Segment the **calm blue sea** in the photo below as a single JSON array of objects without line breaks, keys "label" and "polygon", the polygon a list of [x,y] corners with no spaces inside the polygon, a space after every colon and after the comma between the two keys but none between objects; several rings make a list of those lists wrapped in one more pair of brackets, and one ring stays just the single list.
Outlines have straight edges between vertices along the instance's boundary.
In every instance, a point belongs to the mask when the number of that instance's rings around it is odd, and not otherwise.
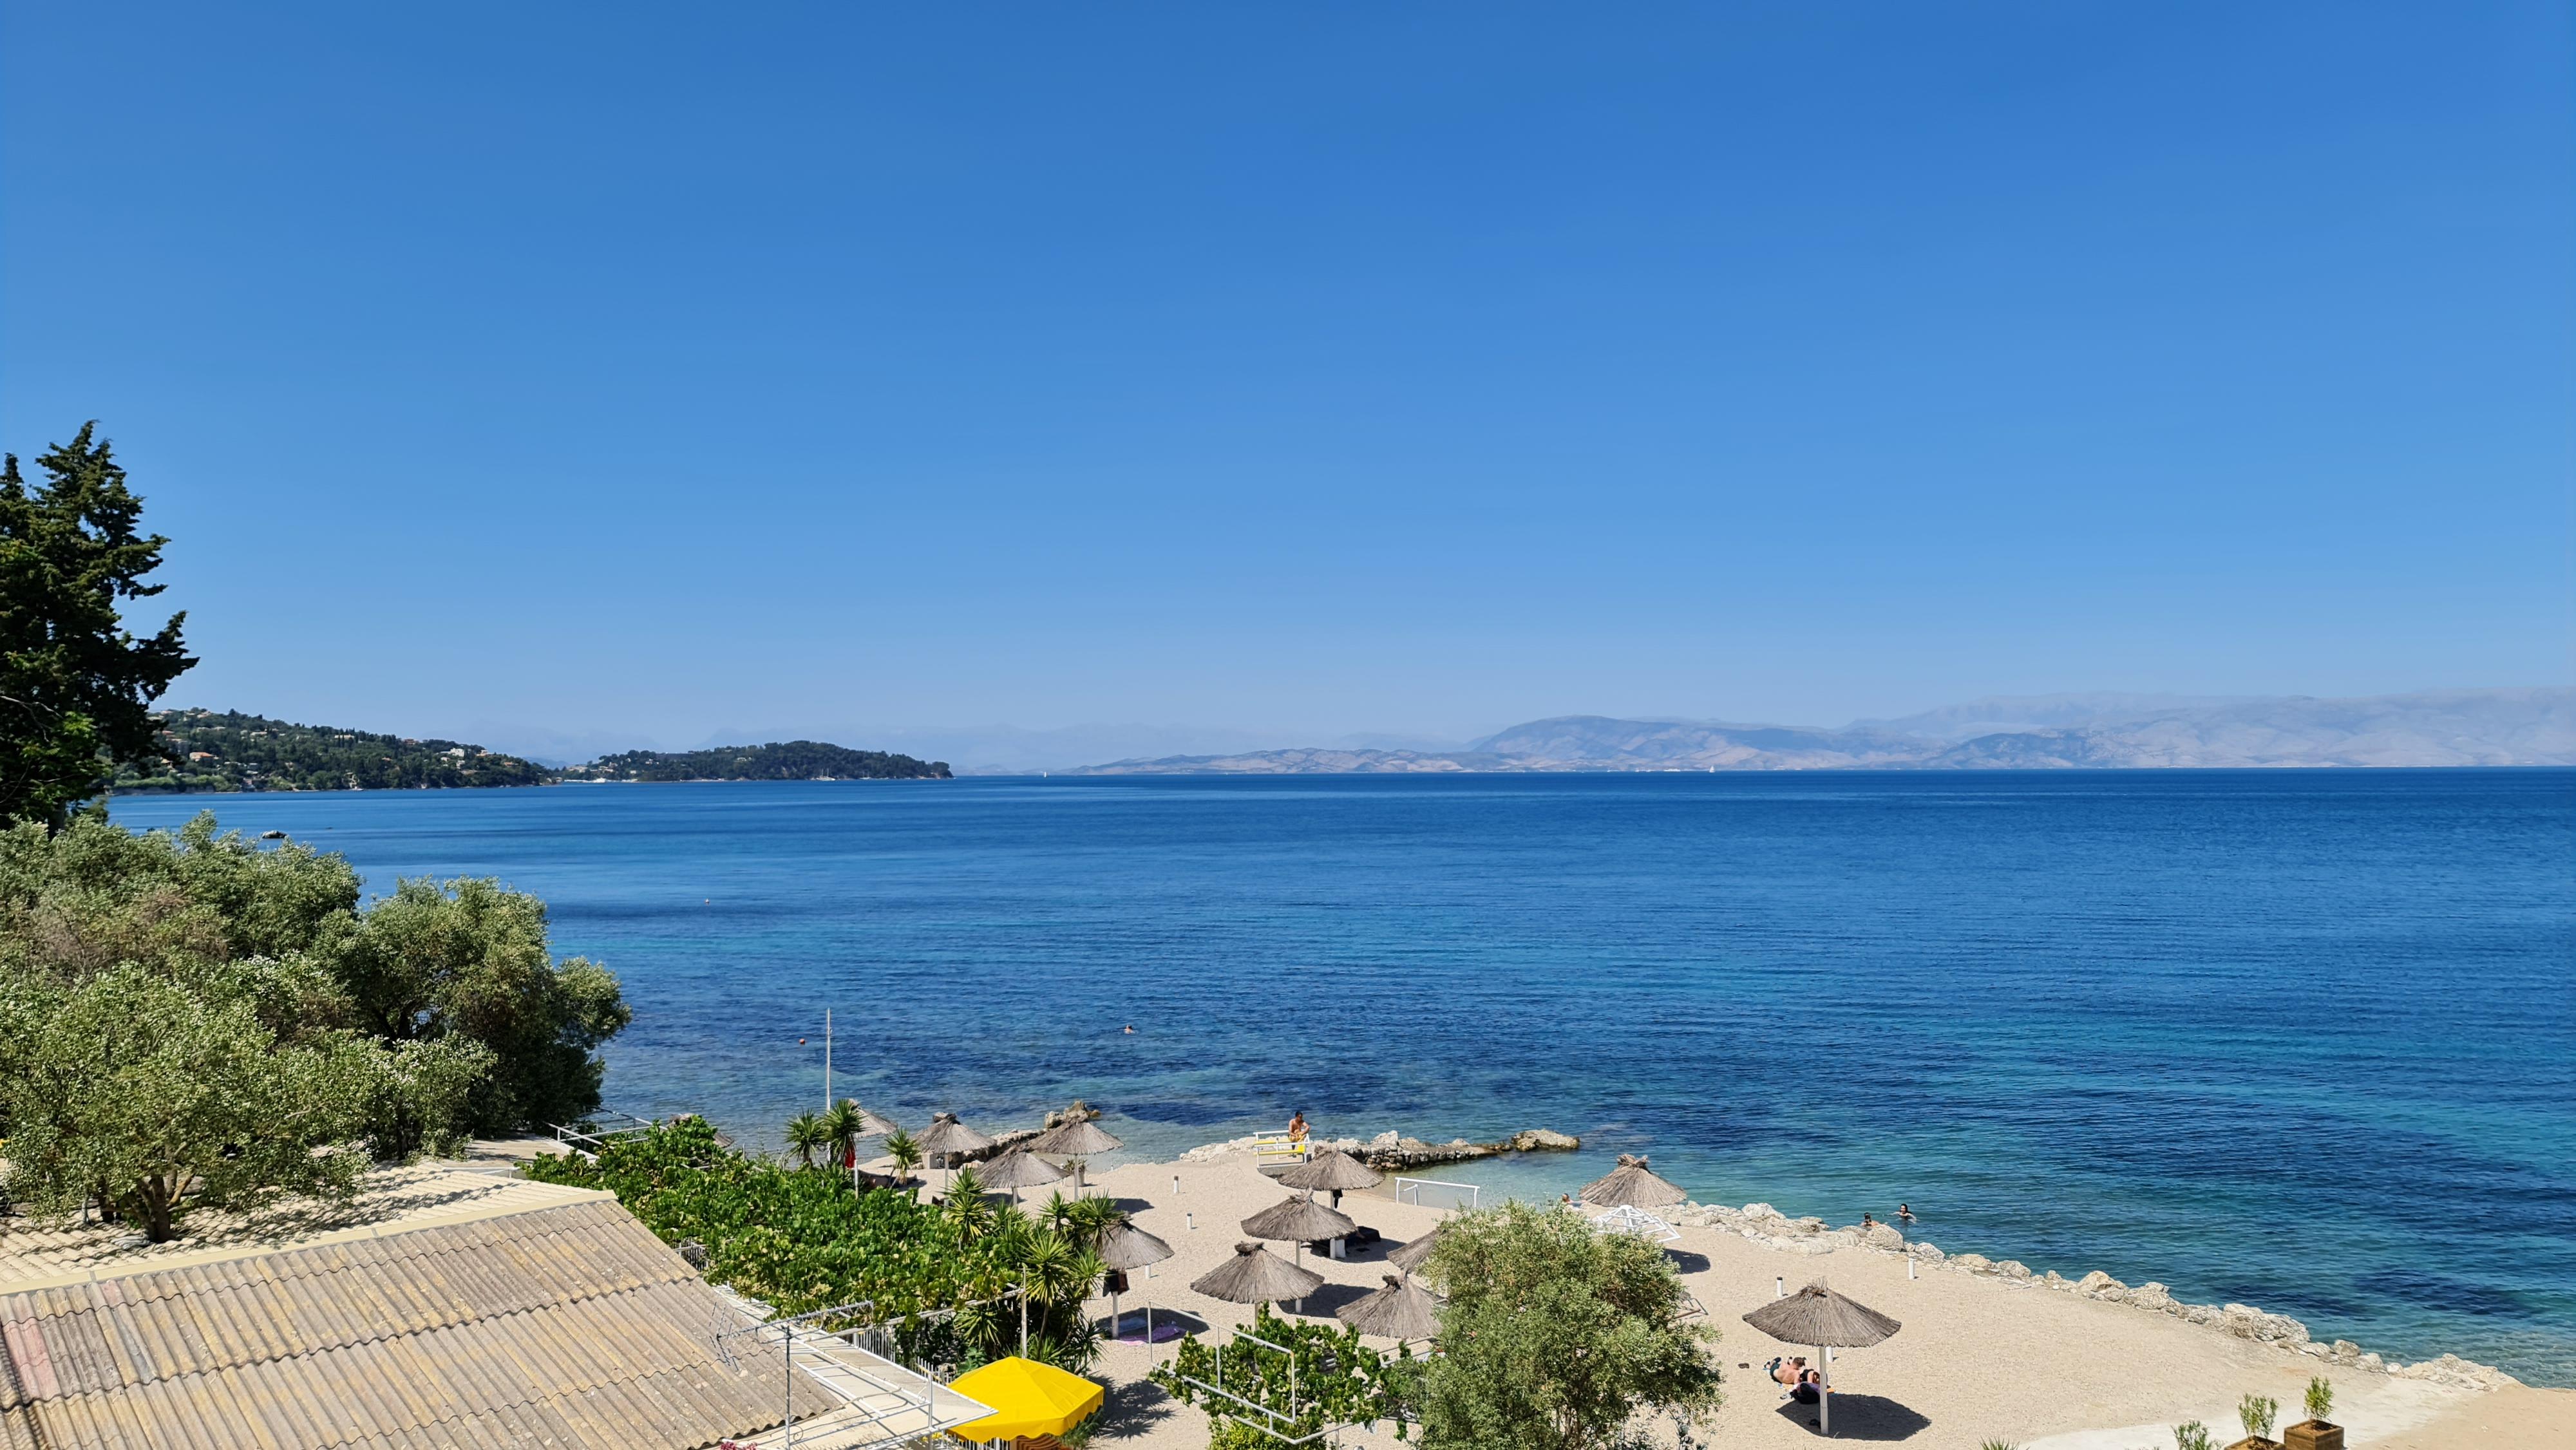
[{"label": "calm blue sea", "polygon": [[1743,774],[1428,778],[1084,779],[657,786],[120,800],[120,821],[158,827],[211,807],[228,828],[281,828],[347,854],[379,892],[402,876],[494,875],[551,901],[558,949],[601,958],[624,978],[637,1021],[610,1051],[610,1104],[648,1115],[692,1108],[755,1138],[819,1099],[822,1011],[839,1022],[838,1082],[915,1124],[936,1106],[1006,1127],[1077,1095],[1106,1106],[1132,1149],[1156,1156],[1307,1112],[1324,1133],[1494,1134],[1537,1125],[1583,1133],[1588,1150],[1443,1174],[1551,1196],[1636,1150],[1708,1202],[1761,1200],[1842,1223],[1910,1201],[1934,1243],[2294,1313],[2313,1329],[2411,1359],[2451,1349],[2545,1384],[2576,1384],[2576,771]]}]

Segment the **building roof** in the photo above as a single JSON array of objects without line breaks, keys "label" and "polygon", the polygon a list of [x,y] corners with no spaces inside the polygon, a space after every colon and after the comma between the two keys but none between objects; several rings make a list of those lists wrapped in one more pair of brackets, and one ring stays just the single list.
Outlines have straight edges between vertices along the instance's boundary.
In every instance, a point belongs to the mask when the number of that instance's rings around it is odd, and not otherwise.
[{"label": "building roof", "polygon": [[[716,1333],[745,1321],[679,1257],[607,1195],[488,1178],[479,1186],[432,1174],[408,1180],[419,1193],[408,1210],[281,1240],[244,1239],[101,1259],[52,1246],[41,1271],[0,1274],[0,1450],[102,1446],[184,1450],[281,1450],[285,1447],[547,1446],[557,1450],[683,1450],[764,1431],[779,1422],[788,1386],[778,1360],[754,1354],[729,1368],[712,1344]],[[797,1414],[820,1414],[840,1404],[799,1374]],[[0,1240],[0,1257],[21,1258],[15,1234]]]}]

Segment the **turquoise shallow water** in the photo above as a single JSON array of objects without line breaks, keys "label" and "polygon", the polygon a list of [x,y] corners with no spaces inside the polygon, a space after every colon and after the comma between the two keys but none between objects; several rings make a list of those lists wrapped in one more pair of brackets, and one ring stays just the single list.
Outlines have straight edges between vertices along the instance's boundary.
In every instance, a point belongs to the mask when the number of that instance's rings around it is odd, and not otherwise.
[{"label": "turquoise shallow water", "polygon": [[1441,1174],[1550,1197],[1635,1150],[1708,1201],[1762,1200],[1843,1223],[1911,1201],[1923,1238],[2045,1268],[2165,1281],[2185,1299],[2251,1302],[2408,1359],[2451,1349],[2545,1384],[2576,1384],[2576,771],[2348,771],[1060,780],[709,785],[119,800],[120,821],[165,826],[210,806],[229,828],[282,828],[348,854],[378,891],[405,875],[496,874],[551,901],[559,949],[601,957],[624,977],[638,1021],[611,1049],[610,1103],[645,1114],[693,1108],[754,1137],[819,1098],[821,1011],[840,1021],[839,1080],[872,1105],[918,1122],[935,1106],[1006,1127],[1077,1094],[1112,1109],[1111,1129],[1154,1157],[1307,1112],[1324,1133],[1483,1134],[1547,1125],[1585,1134],[1588,1149]]}]

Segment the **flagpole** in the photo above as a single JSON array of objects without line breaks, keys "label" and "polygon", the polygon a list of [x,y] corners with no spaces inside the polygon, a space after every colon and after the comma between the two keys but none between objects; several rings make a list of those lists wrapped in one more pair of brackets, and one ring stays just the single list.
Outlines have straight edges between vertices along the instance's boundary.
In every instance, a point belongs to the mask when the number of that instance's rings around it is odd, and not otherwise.
[{"label": "flagpole", "polygon": [[831,1086],[832,1054],[832,1018],[831,1009],[826,1008],[826,1053],[823,1076],[824,1096],[824,1110],[828,1113],[833,1105]]}]

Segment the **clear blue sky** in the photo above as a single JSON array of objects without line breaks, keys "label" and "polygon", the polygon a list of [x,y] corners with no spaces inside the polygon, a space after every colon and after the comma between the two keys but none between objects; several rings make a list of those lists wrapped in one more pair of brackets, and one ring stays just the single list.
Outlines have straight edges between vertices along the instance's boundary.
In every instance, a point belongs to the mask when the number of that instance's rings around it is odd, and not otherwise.
[{"label": "clear blue sky", "polygon": [[173,542],[167,574],[204,663],[171,698],[422,734],[496,720],[685,740],[725,725],[1148,720],[1289,730],[1463,732],[1572,711],[1835,722],[1989,693],[2092,689],[2331,694],[2569,681],[2576,638],[2576,43],[2564,4],[1438,5],[109,6],[8,2],[0,35],[0,439],[23,456],[100,417]]}]

